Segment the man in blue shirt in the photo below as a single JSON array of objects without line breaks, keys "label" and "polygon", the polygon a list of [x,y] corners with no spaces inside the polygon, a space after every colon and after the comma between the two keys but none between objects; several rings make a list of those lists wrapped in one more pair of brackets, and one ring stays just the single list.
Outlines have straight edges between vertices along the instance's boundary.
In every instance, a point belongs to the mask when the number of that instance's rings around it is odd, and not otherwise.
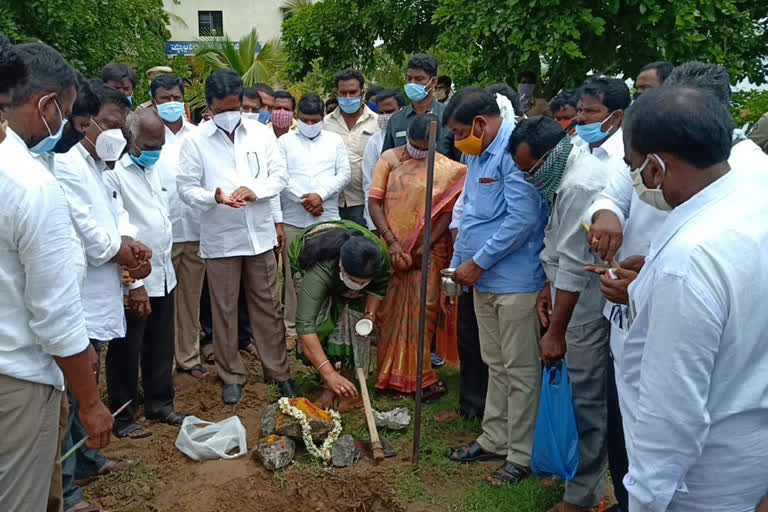
[{"label": "man in blue shirt", "polygon": [[504,464],[488,478],[491,484],[518,483],[530,474],[530,460],[540,389],[539,324],[535,310],[537,292],[544,287],[545,277],[539,258],[542,249],[547,212],[545,203],[516,167],[507,145],[514,127],[502,118],[494,96],[483,89],[467,88],[456,93],[446,108],[443,119],[455,136],[455,146],[467,155],[468,170],[464,193],[464,211],[459,226],[451,267],[457,268],[453,280],[466,286],[474,286],[474,301],[483,360],[490,369],[482,435],[468,446],[453,449],[446,456],[457,462],[472,462],[486,460],[505,460]]}]

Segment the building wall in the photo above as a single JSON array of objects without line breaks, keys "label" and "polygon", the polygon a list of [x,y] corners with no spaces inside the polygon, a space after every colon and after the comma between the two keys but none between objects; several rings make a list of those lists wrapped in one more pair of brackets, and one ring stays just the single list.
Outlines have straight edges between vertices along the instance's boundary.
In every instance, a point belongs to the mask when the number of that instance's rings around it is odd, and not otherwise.
[{"label": "building wall", "polygon": [[279,36],[283,16],[280,7],[282,0],[163,0],[165,10],[172,14],[177,16],[186,22],[187,28],[172,19],[169,29],[172,35],[170,41],[182,41],[189,42],[201,39],[198,26],[198,11],[222,11],[224,33],[232,40],[237,40],[248,33],[254,27],[258,30],[259,40],[263,42]]}]

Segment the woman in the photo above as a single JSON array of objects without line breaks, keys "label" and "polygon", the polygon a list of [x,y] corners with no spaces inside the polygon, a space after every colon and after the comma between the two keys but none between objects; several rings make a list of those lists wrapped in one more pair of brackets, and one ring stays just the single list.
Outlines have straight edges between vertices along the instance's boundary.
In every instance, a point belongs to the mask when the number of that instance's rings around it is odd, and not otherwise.
[{"label": "woman", "polygon": [[[387,243],[395,272],[392,278],[378,318],[378,376],[376,388],[411,393],[416,391],[419,300],[420,296],[423,228],[425,224],[425,203],[427,168],[427,136],[430,123],[438,119],[429,113],[415,116],[408,129],[406,146],[396,147],[383,153],[375,168],[369,199],[369,212],[380,234]],[[435,400],[445,391],[430,364],[430,346],[436,327],[439,309],[440,270],[449,266],[452,240],[448,229],[454,204],[463,187],[467,169],[465,165],[455,162],[440,154],[435,154],[432,202],[432,227],[429,250],[431,259],[428,282],[423,374],[424,399]]]},{"label": "woman", "polygon": [[355,332],[355,325],[362,317],[372,321],[386,292],[392,269],[387,249],[374,234],[353,222],[342,220],[317,224],[304,229],[290,245],[288,254],[295,281],[297,297],[296,329],[299,336],[299,353],[307,358],[319,372],[327,387],[318,403],[328,409],[337,395],[342,399],[341,410],[359,406],[357,389],[351,381],[340,373],[340,369],[353,370],[355,366],[352,343],[356,336],[358,342],[370,344],[369,339],[361,339]]}]

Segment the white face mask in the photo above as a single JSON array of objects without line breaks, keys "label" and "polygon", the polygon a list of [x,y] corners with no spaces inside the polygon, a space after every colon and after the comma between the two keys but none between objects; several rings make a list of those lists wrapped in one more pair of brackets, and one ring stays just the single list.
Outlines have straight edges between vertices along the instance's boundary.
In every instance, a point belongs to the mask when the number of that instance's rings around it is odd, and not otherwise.
[{"label": "white face mask", "polygon": [[340,268],[340,277],[345,286],[351,290],[356,291],[362,290],[364,288],[370,283],[370,279],[364,283],[358,283],[354,281],[344,272],[343,268]]},{"label": "white face mask", "polygon": [[242,118],[247,120],[251,120],[258,121],[259,119],[259,115],[258,113],[244,112],[242,114]]},{"label": "white face mask", "polygon": [[650,189],[643,183],[642,172],[647,166],[650,161],[651,155],[658,161],[662,168],[663,173],[666,174],[666,167],[664,162],[657,154],[649,154],[646,158],[641,167],[631,171],[634,188],[640,200],[662,211],[671,211],[673,208],[666,200],[663,195],[663,191],[660,184],[656,189]]},{"label": "white face mask", "polygon": [[100,160],[111,162],[119,159],[126,145],[126,141],[120,129],[111,129],[103,130],[92,118],[91,120],[101,131],[94,144],[90,139],[85,138],[94,145],[96,152]]},{"label": "white face mask", "polygon": [[309,139],[314,139],[319,136],[323,128],[323,123],[319,122],[311,125],[304,122],[298,119],[297,124],[297,129],[301,135],[305,136]]},{"label": "white face mask", "polygon": [[240,124],[242,115],[240,111],[226,111],[214,115],[213,118],[214,123],[220,128],[229,134],[233,133],[236,128]]}]

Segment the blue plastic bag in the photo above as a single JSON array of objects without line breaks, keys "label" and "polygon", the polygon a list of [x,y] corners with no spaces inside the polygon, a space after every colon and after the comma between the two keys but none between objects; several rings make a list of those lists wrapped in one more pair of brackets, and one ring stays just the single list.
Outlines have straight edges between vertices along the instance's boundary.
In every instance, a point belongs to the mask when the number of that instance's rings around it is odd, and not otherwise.
[{"label": "blue plastic bag", "polygon": [[540,398],[531,461],[531,469],[534,474],[544,476],[555,474],[567,480],[572,480],[577,472],[579,464],[579,451],[578,432],[575,419],[567,365],[564,359],[549,368],[544,368]]}]

